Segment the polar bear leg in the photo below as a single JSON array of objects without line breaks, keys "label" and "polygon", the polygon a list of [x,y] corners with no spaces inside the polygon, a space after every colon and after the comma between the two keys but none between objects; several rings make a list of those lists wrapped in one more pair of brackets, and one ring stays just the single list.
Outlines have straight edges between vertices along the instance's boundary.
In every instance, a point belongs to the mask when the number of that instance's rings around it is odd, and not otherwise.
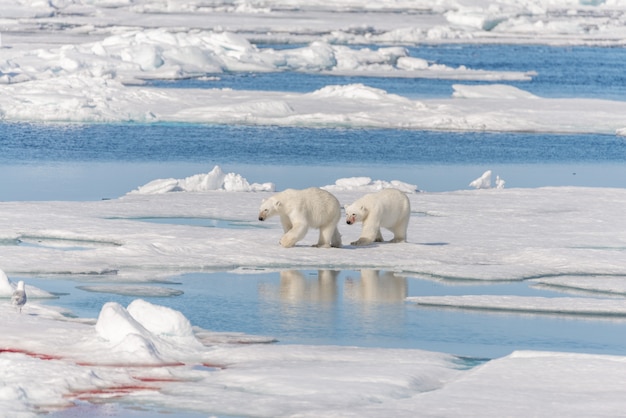
[{"label": "polar bear leg", "polygon": [[337,247],[341,247],[341,237],[337,229],[336,225],[331,225],[324,228],[320,228],[318,243],[313,246],[322,248]]},{"label": "polar bear leg", "polygon": [[292,229],[293,227],[292,223],[288,216],[281,215],[280,218],[284,233],[286,233]]},{"label": "polar bear leg", "polygon": [[380,228],[379,227],[375,240],[373,241],[378,242],[384,242]]},{"label": "polar bear leg", "polygon": [[341,248],[342,246],[341,236],[339,232],[337,227],[335,227],[334,230],[331,243],[331,246],[337,248]]},{"label": "polar bear leg", "polygon": [[351,243],[353,245],[359,246],[360,245],[367,245],[372,243],[377,240],[378,236],[380,233],[380,229],[377,227],[373,227],[364,222],[362,230],[361,235],[358,240]]},{"label": "polar bear leg", "polygon": [[398,236],[394,235],[394,237],[391,241],[390,239],[390,243],[395,243],[406,242],[406,239]]},{"label": "polar bear leg", "polygon": [[308,227],[306,223],[295,223],[291,229],[283,235],[280,241],[280,245],[286,248],[292,247],[298,242],[304,238],[308,230]]},{"label": "polar bear leg", "polygon": [[320,234],[318,242],[314,247],[327,248],[331,247],[338,248],[342,248],[341,236],[337,228],[333,227],[326,230],[320,230]]},{"label": "polar bear leg", "polygon": [[394,233],[394,238],[389,242],[395,243],[406,242],[407,232],[409,220],[409,216],[407,213],[404,218],[397,223],[394,227],[390,229]]}]

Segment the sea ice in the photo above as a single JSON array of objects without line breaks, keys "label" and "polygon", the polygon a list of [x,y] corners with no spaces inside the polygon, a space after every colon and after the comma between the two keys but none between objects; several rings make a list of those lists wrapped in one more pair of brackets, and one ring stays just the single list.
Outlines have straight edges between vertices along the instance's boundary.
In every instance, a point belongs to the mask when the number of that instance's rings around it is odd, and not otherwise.
[{"label": "sea ice", "polygon": [[[624,102],[587,99],[547,99],[500,84],[504,80],[530,80],[536,72],[493,72],[475,68],[443,66],[409,54],[403,46],[424,42],[490,42],[622,46],[626,38],[625,5],[618,1],[516,1],[481,2],[388,0],[379,2],[271,0],[213,1],[20,1],[0,0],[0,120],[5,121],[108,122],[112,121],[222,123],[496,131],[587,132],[624,135]],[[105,304],[96,323],[90,318],[71,319],[59,309],[39,304],[35,299],[48,293],[26,285],[29,301],[19,316],[9,302],[15,287],[4,272],[0,273],[0,412],[9,417],[33,417],[83,401],[119,401],[224,415],[401,417],[426,416],[526,416],[615,417],[626,411],[626,362],[623,356],[518,351],[472,368],[462,359],[449,354],[410,350],[253,344],[273,339],[197,329],[180,313],[139,300],[126,308],[116,303]],[[318,253],[303,245],[289,250],[266,246],[271,229],[240,230],[143,223],[131,219],[142,217],[208,217],[250,221],[267,186],[257,193],[242,177],[210,174],[184,179],[159,180],[121,198],[94,202],[0,202],[0,240],[13,242],[23,236],[115,243],[69,254],[53,246],[0,245],[0,265],[12,278],[26,275],[89,274],[112,280],[145,280],[174,271],[321,266],[376,267],[421,274],[433,279],[522,280],[532,277],[561,286],[611,292],[606,298],[509,298],[502,296],[447,297],[420,301],[459,307],[595,315],[623,315],[619,284],[606,279],[626,276],[624,221],[625,192],[620,189],[553,188],[409,193],[412,206],[425,215],[411,219],[408,244]],[[485,86],[455,85],[453,98],[414,100],[363,85],[329,86],[307,93],[147,88],[141,80],[198,77],[225,71],[305,71],[335,75],[444,78],[498,83]],[[348,178],[331,187],[344,204],[370,189],[388,184]],[[290,49],[258,48],[256,41],[299,45]],[[417,190],[413,185],[391,182],[392,186]],[[386,46],[349,48],[349,44]],[[163,193],[180,189],[195,193]],[[589,284],[591,275],[604,278]],[[346,237],[355,232],[341,227]]]},{"label": "sea ice", "polygon": [[200,174],[181,179],[158,179],[150,182],[129,193],[130,194],[156,194],[185,191],[186,192],[200,192],[212,190],[219,190],[240,192],[257,191],[274,191],[275,186],[271,183],[260,184],[256,183],[251,184],[244,178],[240,175],[235,173],[229,173],[225,174],[219,166],[215,166],[208,174]]}]

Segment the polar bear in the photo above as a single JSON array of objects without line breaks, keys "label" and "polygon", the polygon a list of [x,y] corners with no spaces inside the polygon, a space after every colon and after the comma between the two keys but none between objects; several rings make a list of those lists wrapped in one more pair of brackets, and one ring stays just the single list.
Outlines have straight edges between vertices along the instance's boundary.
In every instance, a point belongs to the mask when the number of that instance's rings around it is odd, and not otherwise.
[{"label": "polar bear", "polygon": [[309,228],[319,229],[319,240],[315,247],[341,247],[341,237],[338,230],[337,225],[341,217],[341,208],[337,198],[327,191],[313,187],[303,190],[287,189],[270,197],[261,204],[258,218],[261,222],[274,215],[279,215],[285,233],[280,240],[280,245],[287,248],[291,247],[304,238]]},{"label": "polar bear", "polygon": [[350,225],[359,222],[363,222],[362,232],[359,239],[351,243],[353,245],[365,245],[375,242],[383,242],[383,237],[379,228],[383,227],[393,232],[394,236],[390,242],[396,243],[406,241],[407,231],[410,215],[410,203],[406,194],[396,189],[389,188],[373,193],[367,194],[360,198],[350,205],[345,206],[346,216],[346,223]]}]

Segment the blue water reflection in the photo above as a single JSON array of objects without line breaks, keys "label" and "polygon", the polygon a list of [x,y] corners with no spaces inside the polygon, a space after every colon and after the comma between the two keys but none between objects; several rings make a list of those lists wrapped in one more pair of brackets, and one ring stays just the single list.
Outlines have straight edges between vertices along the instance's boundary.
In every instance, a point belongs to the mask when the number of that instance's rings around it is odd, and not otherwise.
[{"label": "blue water reflection", "polygon": [[[140,297],[157,304],[168,306],[181,311],[196,325],[213,331],[240,332],[277,338],[282,343],[349,345],[424,349],[480,358],[492,358],[505,355],[514,350],[527,349],[613,354],[623,354],[626,350],[626,318],[614,318],[498,313],[426,308],[404,302],[406,296],[482,294],[557,297],[564,294],[529,286],[526,282],[481,283],[408,277],[387,271],[367,270],[356,271],[308,270],[287,270],[279,272],[257,272],[253,274],[209,273],[184,274],[164,283],[143,283]],[[96,318],[102,305],[109,301],[117,301],[126,307],[136,296],[88,292],[77,287],[85,279],[91,285],[116,285],[97,277],[75,278],[70,279],[56,278],[52,280],[28,278],[28,283],[61,294],[60,299],[49,303],[71,309],[78,316]],[[145,297],[145,285],[184,291],[179,297]]]}]

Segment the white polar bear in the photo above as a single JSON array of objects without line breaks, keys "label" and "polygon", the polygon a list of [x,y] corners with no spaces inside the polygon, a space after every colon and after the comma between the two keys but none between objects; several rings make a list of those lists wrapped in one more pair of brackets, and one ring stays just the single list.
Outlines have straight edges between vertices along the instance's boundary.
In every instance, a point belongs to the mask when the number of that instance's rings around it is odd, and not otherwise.
[{"label": "white polar bear", "polygon": [[314,187],[302,190],[287,189],[270,197],[261,204],[258,220],[262,221],[278,213],[285,233],[280,240],[280,245],[287,248],[292,247],[299,241],[304,238],[309,228],[319,229],[319,240],[315,247],[341,247],[341,237],[338,231],[337,225],[341,217],[341,207],[335,196],[324,190]]},{"label": "white polar bear", "polygon": [[383,238],[380,230],[381,226],[393,232],[394,237],[390,242],[396,243],[406,241],[407,231],[410,215],[410,203],[406,194],[396,189],[388,188],[375,193],[367,194],[345,208],[346,214],[346,223],[350,225],[359,222],[363,222],[362,232],[359,239],[351,243],[353,245],[365,245],[375,242],[383,242]]}]

